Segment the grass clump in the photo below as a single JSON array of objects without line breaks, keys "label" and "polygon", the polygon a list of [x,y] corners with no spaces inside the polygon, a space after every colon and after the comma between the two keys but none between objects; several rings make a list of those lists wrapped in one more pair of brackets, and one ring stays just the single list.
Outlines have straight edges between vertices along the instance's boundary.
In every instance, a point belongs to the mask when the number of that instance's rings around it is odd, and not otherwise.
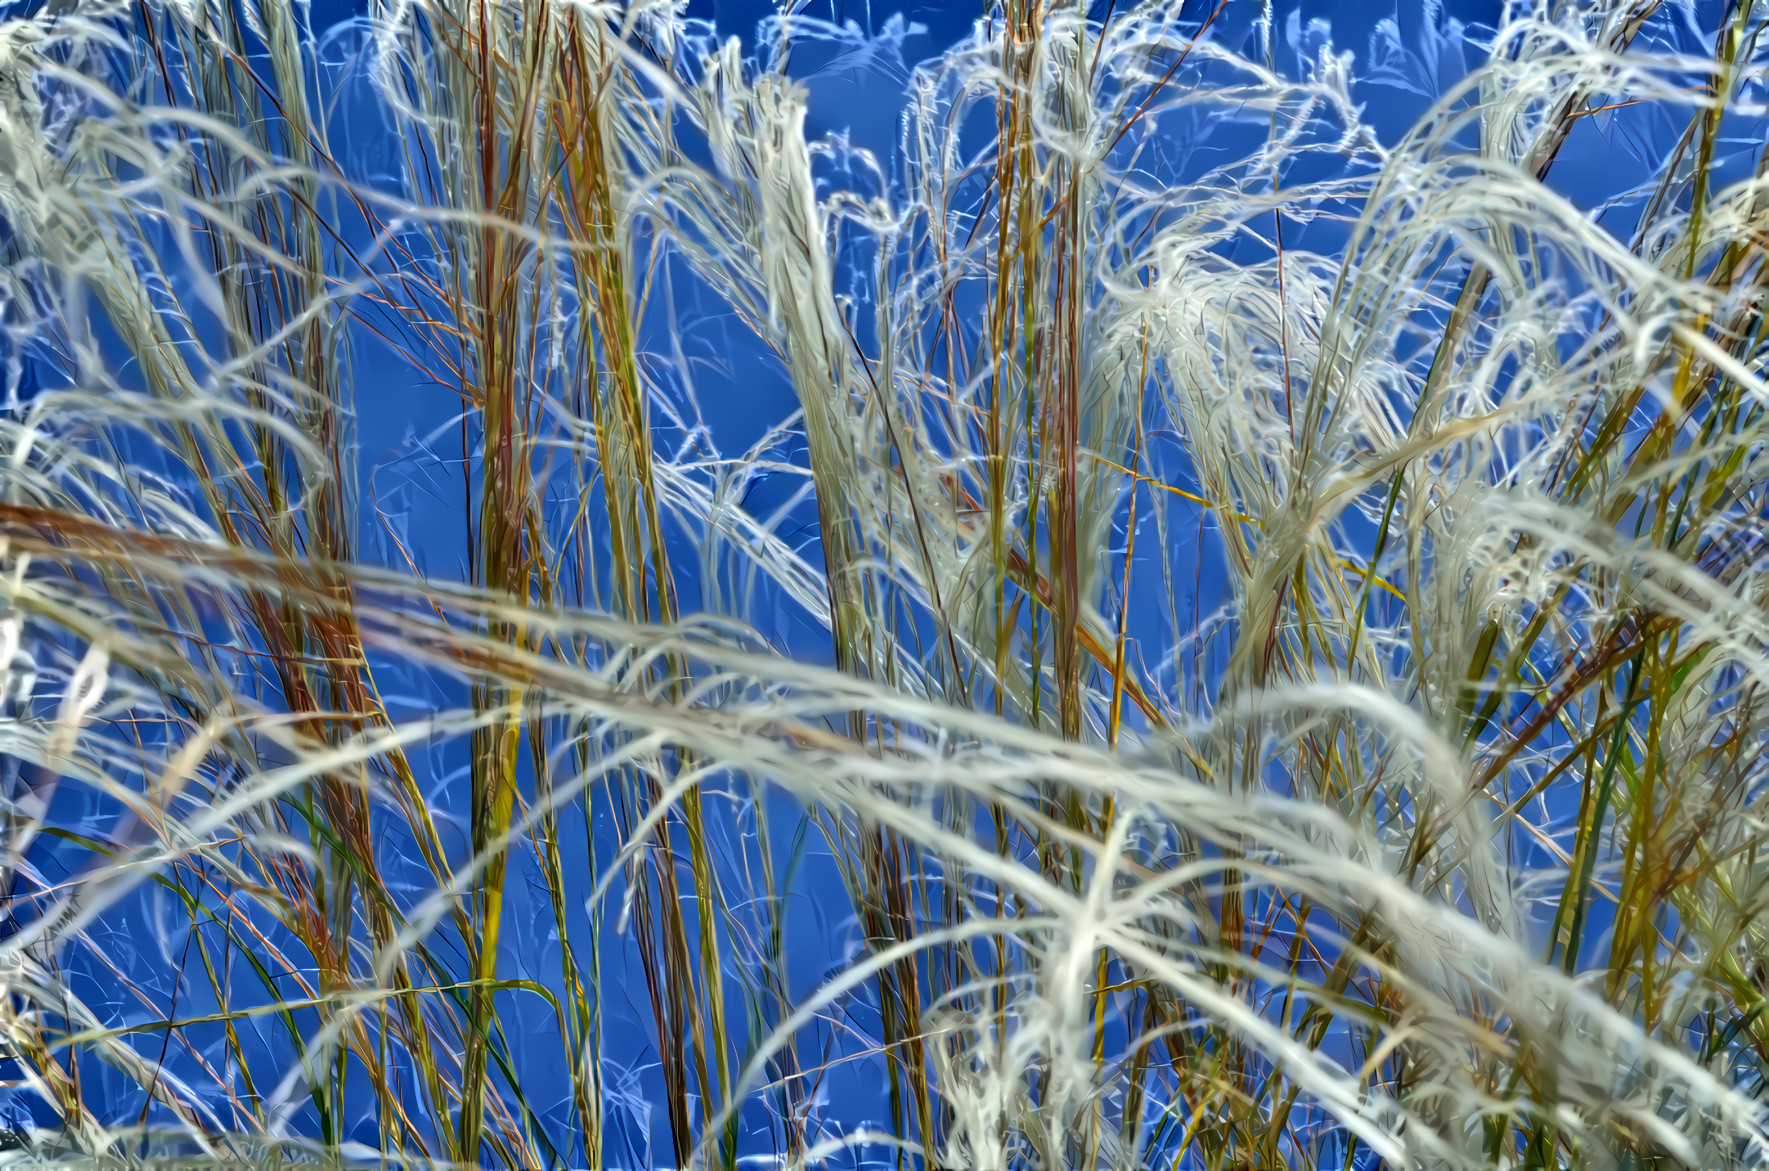
[{"label": "grass clump", "polygon": [[[873,37],[785,8],[745,50],[669,3],[389,0],[330,30],[291,0],[62,0],[0,23],[0,204],[9,404],[0,417],[0,749],[5,755],[4,1059],[19,1158],[59,1161],[718,1167],[847,1159],[929,1167],[1733,1167],[1760,1163],[1765,1144],[1764,608],[1766,181],[1762,4],[1509,3],[1490,29],[1432,36],[1470,65],[1440,82],[1384,22],[1363,61],[1297,34],[1294,68],[1279,68],[1269,8],[1235,48],[1239,10],[1005,2],[907,79],[892,153],[808,137],[804,47],[888,66],[907,28]],[[700,392],[688,310],[721,324],[726,355],[760,354],[797,401],[737,455]],[[1372,82],[1423,94],[1410,129],[1379,132],[1366,106]],[[1564,175],[1604,158],[1598,201]]]}]

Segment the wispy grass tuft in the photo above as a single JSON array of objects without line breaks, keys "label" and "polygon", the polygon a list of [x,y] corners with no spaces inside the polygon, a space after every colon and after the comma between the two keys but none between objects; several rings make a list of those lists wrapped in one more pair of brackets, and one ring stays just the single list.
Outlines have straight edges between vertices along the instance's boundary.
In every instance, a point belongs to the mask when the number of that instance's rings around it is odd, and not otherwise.
[{"label": "wispy grass tuft", "polygon": [[[6,1161],[722,1168],[849,1161],[923,1168],[1746,1167],[1769,1154],[1769,866],[1765,817],[1769,212],[1763,4],[1509,3],[1491,29],[1431,23],[1417,51],[1382,21],[1367,53],[1347,54],[1274,14],[1156,2],[1095,8],[1005,0],[942,54],[899,75],[902,20],[875,36],[783,8],[745,50],[673,4],[522,0],[384,0],[330,30],[292,0],[56,0],[0,22],[0,304],[7,400],[0,414],[1,977]],[[903,90],[891,151],[809,136],[803,45]],[[724,418],[773,402],[737,368],[753,352],[796,400],[735,455]],[[1371,96],[1408,92],[1421,113],[1399,132]],[[709,357],[682,316],[726,329]]]}]

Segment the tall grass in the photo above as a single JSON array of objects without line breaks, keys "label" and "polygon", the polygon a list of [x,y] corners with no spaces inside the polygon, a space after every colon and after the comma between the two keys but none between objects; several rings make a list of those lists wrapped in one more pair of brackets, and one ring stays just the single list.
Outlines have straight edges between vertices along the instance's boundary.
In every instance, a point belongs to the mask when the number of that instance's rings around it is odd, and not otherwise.
[{"label": "tall grass", "polygon": [[[886,65],[903,42],[783,9],[745,50],[669,3],[374,0],[366,17],[326,31],[292,0],[59,0],[0,23],[0,185],[9,402],[0,419],[5,1084],[22,1158],[594,1167],[878,1162],[903,1167],[1733,1167],[1763,1162],[1769,1023],[1764,455],[1769,193],[1761,3],[1512,2],[1494,27],[1403,48],[1390,24],[1358,59],[1298,35],[1295,68],[1278,67],[1272,9],[1007,0],[908,79],[893,153],[807,137],[803,46]],[[692,301],[765,353],[798,402],[738,455],[703,413],[678,314]],[[424,497],[421,533],[387,504],[374,448],[398,410],[414,412],[400,467]],[[1368,81],[1423,95],[1410,130],[1377,131]],[[813,911],[854,924],[846,953],[809,928]],[[812,979],[793,953],[838,952]]]}]

